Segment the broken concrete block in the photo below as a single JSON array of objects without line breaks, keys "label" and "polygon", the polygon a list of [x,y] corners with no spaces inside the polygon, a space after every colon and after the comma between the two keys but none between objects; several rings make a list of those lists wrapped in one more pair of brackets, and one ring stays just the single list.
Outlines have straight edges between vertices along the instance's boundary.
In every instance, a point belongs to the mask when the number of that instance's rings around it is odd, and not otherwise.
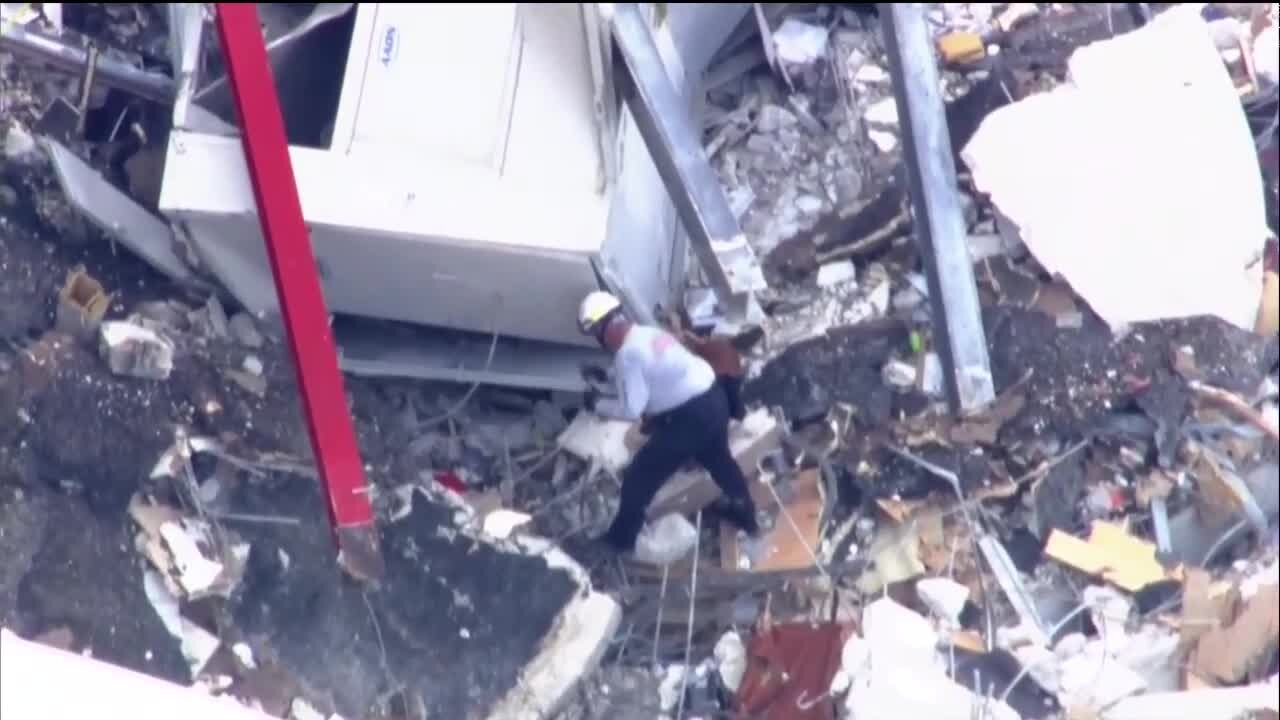
[{"label": "broken concrete block", "polygon": [[970,592],[969,588],[946,577],[920,579],[916,585],[917,592],[923,602],[936,616],[949,622],[954,626],[958,626],[960,616],[969,598]]},{"label": "broken concrete block", "polygon": [[258,330],[252,317],[242,312],[234,314],[228,321],[228,330],[234,339],[246,348],[257,349],[263,345],[264,339],[262,335]]},{"label": "broken concrete block", "polygon": [[922,357],[919,375],[921,391],[932,398],[942,398],[945,393],[945,382],[940,357],[935,353],[928,353]]},{"label": "broken concrete block", "polygon": [[520,527],[528,523],[533,519],[530,515],[515,511],[504,509],[496,509],[484,515],[483,524],[484,532],[492,537],[499,539],[507,539]]},{"label": "broken concrete block", "polygon": [[756,126],[759,131],[766,133],[776,132],[781,128],[794,126],[798,121],[795,115],[786,109],[774,104],[765,104],[760,110],[756,120]]},{"label": "broken concrete block", "polygon": [[100,332],[100,353],[114,374],[154,380],[166,380],[173,369],[174,346],[170,341],[153,331],[128,322],[112,321],[101,324]]},{"label": "broken concrete block", "polygon": [[732,693],[736,693],[741,685],[747,666],[746,648],[740,635],[732,630],[725,633],[716,644],[713,652],[722,684]]},{"label": "broken concrete block", "polygon": [[264,371],[264,367],[262,361],[257,356],[249,355],[244,358],[242,365],[243,370],[253,376],[258,377],[262,375]]},{"label": "broken concrete block", "polygon": [[[864,637],[853,636],[846,642],[842,656],[842,670],[851,680],[846,707],[854,720],[897,720],[901,718],[928,718],[940,720],[970,720],[974,705],[982,699],[949,678],[938,659],[937,636],[928,620],[888,598],[882,598],[869,605],[863,613]],[[1015,720],[1019,715],[1004,702],[994,701],[988,704],[986,717],[996,720]]]},{"label": "broken concrete block", "polygon": [[9,124],[7,131],[4,136],[4,155],[8,160],[23,164],[31,164],[39,160],[41,156],[38,144],[29,132],[14,119]]},{"label": "broken concrete block", "polygon": [[829,288],[849,283],[856,279],[856,269],[853,263],[847,260],[828,263],[819,267],[816,280],[818,287]]},{"label": "broken concrete block", "polygon": [[899,143],[898,136],[892,132],[884,130],[874,129],[868,129],[868,138],[877,148],[881,153],[888,154],[892,153],[897,147]]},{"label": "broken concrete block", "polygon": [[218,638],[181,615],[179,601],[170,591],[159,574],[154,571],[146,571],[143,576],[144,591],[153,608],[167,629],[181,644],[181,650],[191,669],[191,677],[197,677],[201,673],[221,644]]},{"label": "broken concrete block", "polygon": [[792,17],[787,17],[772,35],[772,40],[778,59],[788,64],[803,65],[817,61],[825,55],[828,42],[828,31],[826,27],[807,23]]},{"label": "broken concrete block", "polygon": [[864,115],[865,121],[870,125],[881,129],[896,128],[899,123],[895,97],[890,96],[874,103],[868,107]]},{"label": "broken concrete block", "polygon": [[881,84],[890,82],[890,77],[888,72],[880,66],[873,63],[865,63],[858,68],[853,77],[855,82],[863,84]]},{"label": "broken concrete block", "polygon": [[885,383],[893,388],[904,389],[912,387],[916,384],[917,376],[917,370],[912,364],[896,360],[885,363],[882,369],[882,377]]},{"label": "broken concrete block", "polygon": [[595,669],[618,628],[622,609],[613,598],[591,589],[590,579],[582,568],[562,551],[544,540],[521,536],[517,541],[524,551],[545,558],[550,570],[567,570],[581,589],[561,612],[544,641],[538,655],[525,666],[516,685],[486,716],[487,720],[539,720],[557,715],[581,680]]}]

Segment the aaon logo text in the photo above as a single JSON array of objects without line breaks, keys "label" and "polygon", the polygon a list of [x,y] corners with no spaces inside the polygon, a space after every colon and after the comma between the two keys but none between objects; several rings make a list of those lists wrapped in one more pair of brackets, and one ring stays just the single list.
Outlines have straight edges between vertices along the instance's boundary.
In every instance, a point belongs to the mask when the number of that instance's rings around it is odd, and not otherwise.
[{"label": "aaon logo text", "polygon": [[398,54],[399,46],[399,35],[396,26],[388,26],[383,33],[379,53],[379,58],[384,67],[389,67],[395,60]]}]

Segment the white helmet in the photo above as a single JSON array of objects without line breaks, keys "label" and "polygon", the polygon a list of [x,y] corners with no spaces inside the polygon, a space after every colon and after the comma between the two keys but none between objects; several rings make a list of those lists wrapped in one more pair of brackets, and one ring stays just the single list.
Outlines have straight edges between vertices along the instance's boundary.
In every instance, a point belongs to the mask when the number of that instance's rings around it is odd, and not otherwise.
[{"label": "white helmet", "polygon": [[578,317],[579,329],[584,334],[592,335],[596,334],[604,323],[617,313],[621,308],[621,302],[613,295],[604,291],[594,291],[587,294],[580,304]]}]

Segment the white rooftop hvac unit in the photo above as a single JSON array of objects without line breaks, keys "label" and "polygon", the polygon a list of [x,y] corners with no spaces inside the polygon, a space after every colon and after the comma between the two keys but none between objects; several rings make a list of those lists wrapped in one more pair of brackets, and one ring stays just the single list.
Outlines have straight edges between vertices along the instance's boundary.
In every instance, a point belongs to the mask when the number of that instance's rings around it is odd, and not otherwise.
[{"label": "white rooftop hvac unit", "polygon": [[[631,312],[647,320],[657,304],[668,305],[684,285],[687,241],[668,191],[631,112],[614,89],[615,50],[608,5],[563,3],[415,4],[322,4],[284,34],[268,32],[268,45],[281,98],[299,193],[330,310],[343,317],[334,325],[347,371],[578,389],[577,361],[595,352],[575,327],[575,307],[583,294],[604,284],[620,294]],[[198,4],[173,9],[178,90],[159,204],[203,265],[248,309],[268,316],[277,312],[276,295],[225,77],[202,86],[198,71],[202,30]],[[693,116],[689,76],[696,77],[748,9],[746,4],[673,3],[652,38],[670,81]],[[745,283],[757,288],[759,269],[747,250]],[[282,6],[260,5],[266,20]]]}]

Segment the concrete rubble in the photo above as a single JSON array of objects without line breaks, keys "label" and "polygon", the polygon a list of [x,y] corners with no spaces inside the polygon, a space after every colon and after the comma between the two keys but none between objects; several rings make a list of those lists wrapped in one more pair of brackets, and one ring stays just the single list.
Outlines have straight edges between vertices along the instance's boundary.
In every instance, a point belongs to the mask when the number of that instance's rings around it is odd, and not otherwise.
[{"label": "concrete rubble", "polygon": [[[287,348],[277,327],[205,288],[180,282],[122,250],[62,196],[42,143],[41,116],[53,97],[78,98],[77,80],[0,53],[0,148],[0,629],[4,714],[73,715],[76,696],[127,704],[124,688],[172,714],[214,712],[303,720],[466,718],[934,718],[1117,720],[1264,717],[1279,710],[1280,604],[1280,346],[1275,329],[1276,219],[1275,122],[1274,9],[1263,3],[1195,7],[946,3],[926,7],[942,62],[942,89],[997,399],[971,415],[947,413],[942,343],[930,314],[928,271],[914,238],[898,106],[874,7],[755,5],[706,71],[703,147],[771,284],[760,300],[763,337],[747,351],[746,420],[731,424],[731,444],[760,512],[760,538],[735,533],[714,512],[718,489],[700,469],[684,468],[657,495],[635,557],[604,557],[591,542],[616,511],[621,471],[644,440],[637,427],[592,416],[568,393],[351,376],[346,381],[389,573],[378,587],[357,587],[337,569]],[[166,131],[150,105],[113,91],[90,100],[92,121],[63,148],[141,201],[143,146]],[[147,5],[65,6],[58,22],[149,64],[166,56],[163,13]],[[737,333],[695,278],[686,305],[695,330]],[[1195,151],[1219,163],[1207,185],[1179,150],[1191,128],[1207,134]],[[35,697],[35,667],[85,692]],[[1207,80],[1175,97],[1183,72]]]}]

